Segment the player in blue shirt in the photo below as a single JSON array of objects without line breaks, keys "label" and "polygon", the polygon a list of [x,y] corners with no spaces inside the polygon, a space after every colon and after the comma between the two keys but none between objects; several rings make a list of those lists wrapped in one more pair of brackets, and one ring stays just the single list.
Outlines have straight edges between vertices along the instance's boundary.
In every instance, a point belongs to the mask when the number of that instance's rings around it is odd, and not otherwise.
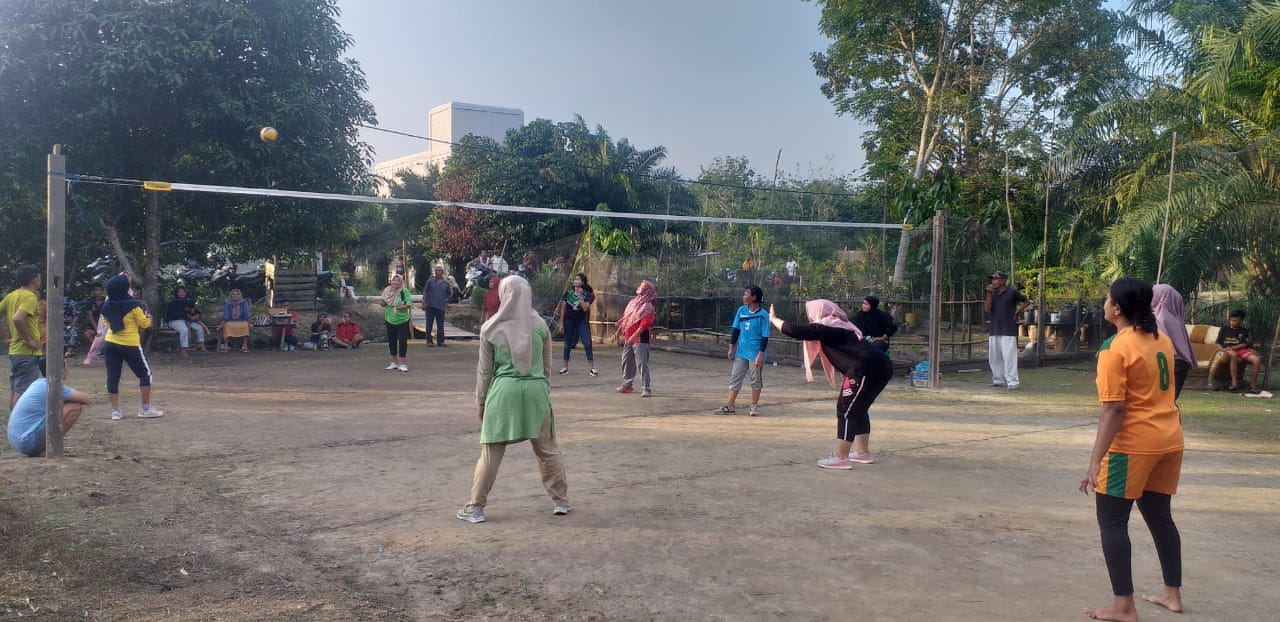
[{"label": "player in blue shirt", "polygon": [[[48,389],[47,378],[40,378],[32,383],[16,402],[10,414],[7,430],[9,444],[20,454],[29,457],[40,457],[45,454],[46,432],[47,393]],[[91,403],[91,397],[64,385],[63,390],[63,421],[62,425],[64,434],[70,431],[83,411],[83,407]],[[64,366],[64,381],[66,377],[66,370]]]},{"label": "player in blue shirt", "polygon": [[763,386],[762,374],[770,329],[769,313],[762,308],[763,293],[760,287],[753,285],[744,289],[742,306],[738,308],[733,321],[731,342],[728,349],[727,358],[733,362],[731,370],[727,403],[715,412],[725,415],[736,414],[735,402],[744,380],[749,377],[752,391],[752,401],[749,413],[753,417],[759,414],[758,404]]}]

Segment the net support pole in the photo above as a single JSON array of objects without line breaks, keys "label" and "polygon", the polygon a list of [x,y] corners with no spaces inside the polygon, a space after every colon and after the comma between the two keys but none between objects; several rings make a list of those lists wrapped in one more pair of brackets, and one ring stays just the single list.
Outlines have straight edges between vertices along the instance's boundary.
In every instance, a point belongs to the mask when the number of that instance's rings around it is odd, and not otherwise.
[{"label": "net support pole", "polygon": [[47,161],[47,225],[46,290],[47,312],[46,316],[47,342],[45,347],[47,388],[46,417],[46,455],[53,458],[62,458],[64,453],[62,420],[63,408],[63,373],[64,355],[63,348],[65,327],[63,321],[66,183],[66,157],[62,153],[62,145],[54,145]]},{"label": "net support pole", "polygon": [[945,233],[946,209],[935,211],[933,227],[932,262],[929,309],[929,335],[928,358],[930,362],[927,383],[929,388],[936,389],[940,387],[941,329],[942,301],[942,261]]}]

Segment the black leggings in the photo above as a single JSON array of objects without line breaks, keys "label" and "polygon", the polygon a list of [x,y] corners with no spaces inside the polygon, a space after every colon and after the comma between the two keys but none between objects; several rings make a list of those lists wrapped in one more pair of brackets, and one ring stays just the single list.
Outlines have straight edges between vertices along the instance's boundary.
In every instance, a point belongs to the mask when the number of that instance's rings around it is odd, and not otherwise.
[{"label": "black leggings", "polygon": [[410,323],[406,322],[401,324],[394,324],[386,323],[387,336],[389,351],[391,357],[403,359],[407,353],[408,341],[410,329]]},{"label": "black leggings", "polygon": [[1177,399],[1182,391],[1190,369],[1191,364],[1181,359],[1175,359],[1175,399]]},{"label": "black leggings", "polygon": [[[1096,493],[1096,508],[1104,557],[1113,588],[1113,594],[1117,596],[1128,596],[1133,594],[1131,559],[1131,543],[1128,530],[1128,524],[1133,500]],[[1137,505],[1151,533],[1159,558],[1164,584],[1170,587],[1181,588],[1182,575],[1180,534],[1171,516],[1171,495],[1144,490],[1143,496],[1137,500]]]},{"label": "black leggings", "polygon": [[869,434],[870,430],[869,408],[891,379],[892,375],[892,367],[886,355],[882,361],[878,360],[876,365],[867,365],[862,376],[845,378],[851,384],[847,390],[842,387],[837,404],[837,439],[852,442],[855,436],[861,434]]},{"label": "black leggings", "polygon": [[125,346],[105,341],[104,354],[107,377],[107,389],[109,394],[118,394],[123,364],[127,364],[139,381],[139,386],[143,388],[150,387],[152,379],[149,365],[140,346]]}]

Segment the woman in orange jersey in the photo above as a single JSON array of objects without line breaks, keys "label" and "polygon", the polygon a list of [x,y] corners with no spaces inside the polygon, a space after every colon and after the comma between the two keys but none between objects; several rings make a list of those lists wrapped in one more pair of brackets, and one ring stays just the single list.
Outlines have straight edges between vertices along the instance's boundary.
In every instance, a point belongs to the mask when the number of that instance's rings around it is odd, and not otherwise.
[{"label": "woman in orange jersey", "polygon": [[1162,594],[1143,598],[1148,602],[1181,613],[1181,546],[1179,532],[1171,516],[1171,496],[1175,493],[1179,479],[1184,445],[1179,412],[1175,404],[1174,347],[1168,337],[1159,333],[1152,309],[1153,286],[1137,279],[1121,278],[1112,283],[1103,308],[1105,317],[1119,331],[1099,349],[1096,384],[1102,411],[1087,473],[1078,486],[1082,493],[1094,492],[1103,553],[1113,589],[1114,601],[1107,607],[1085,609],[1085,614],[1092,619],[1131,622],[1138,619],[1133,593],[1128,520],[1135,500],[1153,538],[1162,570],[1164,586]]}]

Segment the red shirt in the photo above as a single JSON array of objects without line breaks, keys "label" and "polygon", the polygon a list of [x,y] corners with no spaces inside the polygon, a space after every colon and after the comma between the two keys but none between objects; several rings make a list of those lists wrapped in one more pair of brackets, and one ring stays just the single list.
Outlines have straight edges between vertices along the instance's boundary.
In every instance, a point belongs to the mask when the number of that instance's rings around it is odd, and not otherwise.
[{"label": "red shirt", "polygon": [[353,322],[339,322],[336,326],[336,336],[344,341],[350,341],[354,339],[356,335],[361,333],[359,326]]}]

